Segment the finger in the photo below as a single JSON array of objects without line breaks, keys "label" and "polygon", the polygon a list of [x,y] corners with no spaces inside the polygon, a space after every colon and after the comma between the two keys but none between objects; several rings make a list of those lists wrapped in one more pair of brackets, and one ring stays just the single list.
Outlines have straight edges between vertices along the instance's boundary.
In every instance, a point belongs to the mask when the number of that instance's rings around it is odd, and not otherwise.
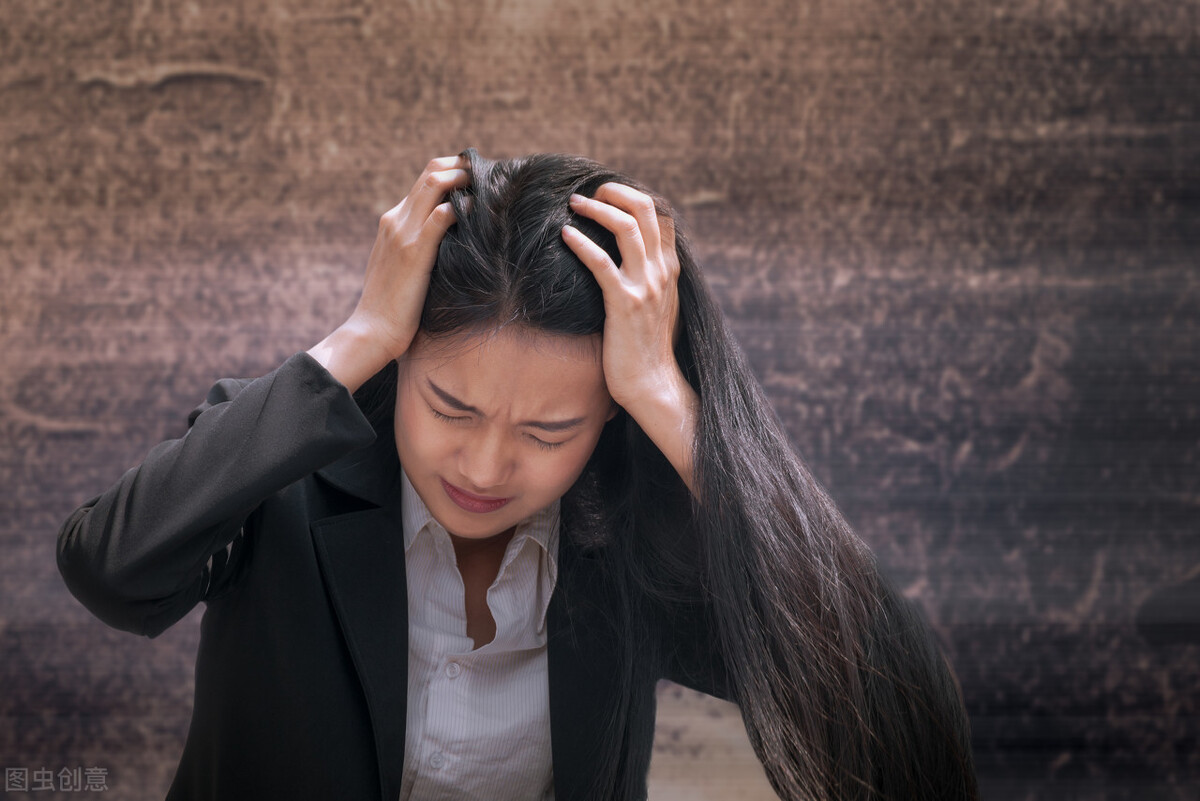
[{"label": "finger", "polygon": [[466,186],[470,183],[470,174],[462,160],[458,156],[450,159],[433,159],[418,179],[404,202],[416,219],[423,221],[432,213],[433,208],[444,200],[446,195],[454,189]]},{"label": "finger", "polygon": [[380,220],[380,230],[389,232],[391,236],[407,240],[420,235],[421,231],[437,206],[443,202],[448,192],[455,188],[469,184],[469,173],[458,169],[441,171],[430,174],[432,181],[427,181],[425,176],[420,179],[417,186],[397,205],[384,214]]},{"label": "finger", "polygon": [[[663,262],[668,274],[668,279],[677,286],[681,268],[676,248],[675,227],[675,221],[670,215],[659,217],[659,226],[662,238],[662,250]],[[672,329],[672,348],[677,347],[682,331],[682,316],[677,306],[675,313]]]},{"label": "finger", "polygon": [[469,165],[469,161],[465,156],[458,155],[433,158],[426,166],[424,172],[431,172],[459,168],[466,169]]},{"label": "finger", "polygon": [[640,280],[645,274],[644,265],[646,261],[647,253],[639,221],[632,215],[615,206],[605,202],[587,198],[579,195],[572,195],[570,200],[572,211],[595,221],[615,235],[622,262],[621,270],[635,280]]},{"label": "finger", "polygon": [[448,202],[442,202],[433,209],[420,233],[418,241],[418,259],[421,264],[431,268],[436,256],[438,248],[446,232],[456,221],[456,217],[452,204]]},{"label": "finger", "polygon": [[645,252],[649,255],[656,253],[661,244],[659,228],[659,220],[653,199],[645,193],[623,184],[612,182],[601,185],[593,195],[593,199],[607,203],[620,209],[636,219],[645,245]]},{"label": "finger", "polygon": [[564,241],[572,251],[592,273],[606,296],[621,283],[621,273],[606,251],[575,227],[567,225],[562,228],[562,236]]},{"label": "finger", "polygon": [[394,226],[399,226],[407,221],[414,220],[422,222],[428,218],[434,207],[444,200],[446,195],[453,189],[469,185],[470,181],[469,172],[462,170],[448,170],[422,176],[404,198],[382,216],[381,222],[389,222]]},{"label": "finger", "polygon": [[674,220],[671,216],[667,215],[658,217],[658,223],[661,242],[661,251],[668,261],[673,262],[676,272],[678,269],[678,259],[676,249],[676,241]]},{"label": "finger", "polygon": [[663,263],[667,272],[667,279],[671,281],[677,281],[681,272],[681,267],[676,244],[675,219],[668,215],[659,217],[659,226],[662,242],[661,252]]},{"label": "finger", "polygon": [[409,196],[416,194],[416,187],[428,173],[454,169],[469,169],[469,161],[462,156],[435,157],[425,167],[413,188],[402,200],[388,211],[393,212],[399,212],[404,206]]},{"label": "finger", "polygon": [[457,220],[453,205],[449,201],[441,203],[434,208],[427,220],[426,229],[431,231],[439,238],[444,235],[450,226],[454,224]]}]

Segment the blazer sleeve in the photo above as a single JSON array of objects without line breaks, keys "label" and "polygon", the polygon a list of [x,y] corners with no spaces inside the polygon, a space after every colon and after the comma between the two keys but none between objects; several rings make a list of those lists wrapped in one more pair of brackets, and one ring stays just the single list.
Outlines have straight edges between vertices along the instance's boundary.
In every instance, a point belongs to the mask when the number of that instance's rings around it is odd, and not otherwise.
[{"label": "blazer sleeve", "polygon": [[210,593],[213,566],[240,532],[247,517],[266,497],[374,439],[375,433],[346,388],[307,353],[295,354],[273,372],[254,380],[222,380],[212,387],[205,402],[189,415],[189,430],[182,438],[163,442],[152,449],[141,464],[125,473],[108,491],[86,502],[69,516],[60,531],[57,544],[58,567],[70,592],[89,610],[112,627],[154,637],[181,618]]}]

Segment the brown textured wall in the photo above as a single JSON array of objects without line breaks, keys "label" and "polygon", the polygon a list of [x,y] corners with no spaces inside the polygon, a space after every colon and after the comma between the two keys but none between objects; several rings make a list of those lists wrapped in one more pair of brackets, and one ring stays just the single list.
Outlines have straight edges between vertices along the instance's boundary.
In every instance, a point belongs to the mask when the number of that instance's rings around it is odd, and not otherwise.
[{"label": "brown textured wall", "polygon": [[[183,416],[217,376],[259,374],[327,333],[351,308],[379,213],[396,202],[427,158],[473,145],[489,156],[548,150],[581,152],[633,173],[681,206],[712,284],[798,448],[907,592],[922,601],[949,648],[972,718],[987,799],[1194,799],[1200,787],[1200,647],[1197,643],[1200,479],[1200,192],[1200,6],[1194,0],[717,2],[379,0],[187,3],[45,0],[0,5],[0,763],[5,767],[106,766],[112,798],[159,798],[169,781],[188,721],[197,614],[154,642],[107,631],[68,596],[53,565],[56,527],[73,507],[111,482],[157,441],[183,432]],[[711,798],[757,797],[735,715],[665,687],[652,798],[693,797],[698,770],[727,778],[708,787]],[[1146,623],[1175,614],[1177,628],[1135,628],[1140,606]]]}]

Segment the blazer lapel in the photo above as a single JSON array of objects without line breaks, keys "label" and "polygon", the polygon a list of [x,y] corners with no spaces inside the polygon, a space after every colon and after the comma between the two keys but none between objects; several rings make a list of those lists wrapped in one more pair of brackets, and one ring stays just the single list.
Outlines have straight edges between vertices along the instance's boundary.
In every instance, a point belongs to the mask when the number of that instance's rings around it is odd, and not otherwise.
[{"label": "blazer lapel", "polygon": [[618,698],[616,654],[618,650],[610,612],[604,608],[604,586],[600,557],[580,552],[564,528],[560,540],[559,580],[552,596],[547,615],[549,688],[552,752],[556,801],[573,801],[586,797],[593,775],[596,760],[604,758],[601,749],[603,729]]},{"label": "blazer lapel", "polygon": [[402,778],[405,741],[408,654],[407,595],[402,525],[393,508],[371,508],[316,520],[310,527],[322,575],[365,694],[377,750],[383,799],[398,797]]}]

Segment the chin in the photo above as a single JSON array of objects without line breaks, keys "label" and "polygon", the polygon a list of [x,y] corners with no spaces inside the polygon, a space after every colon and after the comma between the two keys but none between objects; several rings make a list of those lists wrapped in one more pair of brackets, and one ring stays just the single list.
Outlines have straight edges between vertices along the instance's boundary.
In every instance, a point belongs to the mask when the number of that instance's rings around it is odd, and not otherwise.
[{"label": "chin", "polygon": [[522,518],[512,520],[504,519],[508,522],[496,521],[470,520],[471,514],[451,505],[450,515],[434,515],[447,531],[454,535],[464,539],[486,539],[497,535],[512,527]]}]

